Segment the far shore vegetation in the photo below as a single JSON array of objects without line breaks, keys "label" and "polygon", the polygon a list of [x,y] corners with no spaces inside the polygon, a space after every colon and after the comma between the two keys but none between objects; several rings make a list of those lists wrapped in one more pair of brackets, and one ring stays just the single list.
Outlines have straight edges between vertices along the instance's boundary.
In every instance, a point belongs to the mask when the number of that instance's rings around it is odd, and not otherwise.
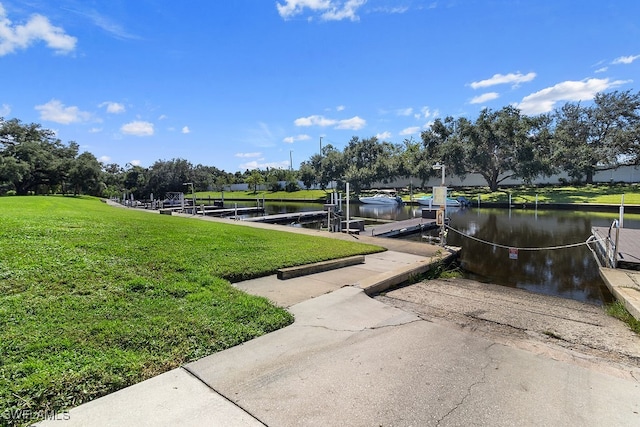
[{"label": "far shore vegetation", "polygon": [[380,247],[354,242],[175,217],[110,207],[96,198],[51,196],[0,197],[0,240],[3,246],[0,263],[0,410],[34,414],[64,410],[133,384],[189,362],[285,326],[293,321],[292,315],[263,298],[248,295],[234,288],[232,282],[276,273],[276,269],[341,257],[382,251]]},{"label": "far shore vegetation", "polygon": [[[293,193],[301,189],[326,189],[335,183],[343,192],[348,182],[354,195],[371,188],[378,183],[389,183],[408,179],[422,188],[433,178],[438,178],[445,164],[447,176],[455,176],[463,180],[472,174],[481,177],[493,194],[508,182],[534,183],[541,177],[563,176],[564,182],[595,184],[601,172],[615,170],[622,166],[640,166],[640,92],[615,91],[596,94],[590,103],[569,102],[547,113],[530,116],[511,105],[496,110],[485,108],[476,117],[454,116],[438,117],[417,135],[393,142],[374,136],[353,136],[348,140],[322,145],[318,151],[295,165],[290,155],[288,163],[272,159],[263,163],[247,163],[234,173],[219,169],[215,165],[195,164],[186,159],[158,160],[145,167],[133,161],[124,165],[100,162],[91,152],[81,152],[82,141],[65,143],[58,139],[55,132],[36,123],[24,124],[18,118],[6,119],[0,116],[0,194],[81,194],[102,197],[133,197],[137,200],[164,200],[168,193],[185,192],[221,191],[242,183],[255,192],[259,188]],[[210,141],[219,144],[229,144],[233,141]],[[193,160],[197,160],[198,152],[192,152]]]}]

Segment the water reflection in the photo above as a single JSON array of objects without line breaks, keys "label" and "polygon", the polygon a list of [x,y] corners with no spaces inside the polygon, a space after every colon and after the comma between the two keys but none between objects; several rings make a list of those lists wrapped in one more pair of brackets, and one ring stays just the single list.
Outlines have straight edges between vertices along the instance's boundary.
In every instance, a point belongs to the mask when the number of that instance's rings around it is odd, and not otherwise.
[{"label": "water reflection", "polygon": [[[457,212],[451,216],[451,228],[480,240],[495,243],[490,244],[471,239],[450,230],[447,243],[462,247],[461,266],[472,278],[549,295],[554,295],[590,303],[599,304],[611,301],[611,296],[600,278],[597,264],[586,245],[570,248],[542,249],[585,242],[590,235],[592,226],[608,226],[616,215],[584,212],[476,209]],[[625,218],[625,227],[640,228],[640,221],[630,216]],[[517,259],[510,259],[508,247],[518,248]]]}]

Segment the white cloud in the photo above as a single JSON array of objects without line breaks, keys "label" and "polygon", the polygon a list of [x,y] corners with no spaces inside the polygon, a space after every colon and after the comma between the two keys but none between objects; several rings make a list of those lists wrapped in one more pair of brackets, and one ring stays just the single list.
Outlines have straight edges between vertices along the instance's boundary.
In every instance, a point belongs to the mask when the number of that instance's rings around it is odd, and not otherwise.
[{"label": "white cloud", "polygon": [[98,133],[102,132],[103,129],[101,128],[94,128],[96,127],[89,129],[89,133]]},{"label": "white cloud", "polygon": [[139,136],[150,136],[154,134],[154,126],[152,123],[144,121],[134,121],[123,125],[120,129],[122,133],[130,135]]},{"label": "white cloud", "polygon": [[608,89],[616,87],[629,82],[620,80],[612,81],[608,79],[600,79],[592,78],[579,81],[568,81],[562,82],[529,95],[523,98],[517,106],[524,114],[539,114],[552,111],[558,102],[573,102],[592,99],[598,92],[602,92]]},{"label": "white cloud", "polygon": [[2,104],[0,107],[0,117],[4,117],[9,115],[11,111],[11,107],[7,104]]},{"label": "white cloud", "polygon": [[103,163],[109,163],[107,162],[111,161],[111,157],[107,156],[102,156],[98,158],[98,162],[99,161]]},{"label": "white cloud", "polygon": [[335,128],[338,129],[343,129],[358,130],[363,128],[366,124],[366,120],[363,119],[355,115],[353,118],[342,120],[340,120]]},{"label": "white cloud", "polygon": [[396,114],[399,116],[410,116],[413,112],[413,108],[409,107],[407,108],[405,108],[396,110]]},{"label": "white cloud", "polygon": [[602,73],[607,71],[608,69],[608,67],[604,66],[606,67],[602,67],[595,70],[595,73]]},{"label": "white cloud", "polygon": [[235,157],[244,158],[254,158],[261,157],[262,155],[262,153],[258,152],[251,152],[247,153],[237,153],[236,152]]},{"label": "white cloud", "polygon": [[42,41],[57,53],[68,53],[74,50],[76,45],[77,39],[66,34],[64,29],[52,25],[46,17],[36,14],[31,16],[25,24],[21,25],[13,25],[11,21],[7,18],[6,13],[0,2],[0,56],[15,52],[18,49],[26,49],[35,42]]},{"label": "white cloud", "polygon": [[336,107],[336,111],[340,112],[341,111],[345,110],[346,107],[344,105],[340,105]]},{"label": "white cloud", "polygon": [[358,9],[366,3],[366,0],[285,0],[284,3],[277,2],[276,5],[278,12],[282,18],[287,19],[304,13],[306,9],[315,14],[320,14],[320,19],[329,21],[349,19],[356,22],[359,18],[356,13]]},{"label": "white cloud", "polygon": [[392,136],[391,132],[387,131],[381,133],[377,134],[376,133],[376,138],[380,140],[386,140],[391,138]]},{"label": "white cloud", "polygon": [[431,109],[427,106],[423,106],[425,107],[422,107],[419,113],[414,114],[415,119],[422,119],[422,118],[426,119],[432,117],[436,117],[440,114],[438,110],[431,111]]},{"label": "white cloud", "polygon": [[165,120],[169,117],[163,114],[159,116],[158,119],[159,121],[164,120]]},{"label": "white cloud", "polygon": [[185,134],[189,134],[191,132],[188,126],[184,126],[181,131],[181,133]]},{"label": "white cloud", "polygon": [[91,113],[80,111],[78,107],[74,106],[67,107],[58,100],[53,99],[46,104],[34,106],[36,110],[40,111],[40,116],[41,120],[45,120],[63,124],[67,124],[86,121],[91,118]]},{"label": "white cloud", "polygon": [[93,22],[93,24],[115,37],[119,39],[139,39],[139,37],[130,33],[118,23],[113,21],[108,17],[94,10],[89,11],[71,10],[73,12],[88,18]]},{"label": "white cloud", "polygon": [[311,115],[313,116],[304,117],[294,120],[294,124],[297,126],[301,126],[305,127],[312,126],[319,126],[323,127],[335,125],[337,121],[332,119],[328,119],[323,116],[319,115]]},{"label": "white cloud", "polygon": [[345,129],[358,130],[362,128],[366,125],[366,120],[365,120],[355,115],[353,118],[340,120],[330,119],[320,115],[311,115],[313,116],[304,117],[294,120],[294,124],[301,127],[318,126],[322,127],[335,126],[335,129]]},{"label": "white cloud", "polygon": [[126,111],[126,109],[124,105],[120,103],[107,101],[100,104],[99,107],[102,107],[101,108],[106,106],[106,111],[111,114],[118,114],[122,113]]},{"label": "white cloud", "polygon": [[377,7],[372,10],[375,12],[393,14],[401,14],[405,13],[409,10],[409,6],[403,6],[395,7],[383,6],[381,7]]},{"label": "white cloud", "polygon": [[304,134],[299,134],[301,135],[293,136],[292,136],[284,138],[283,142],[288,143],[290,144],[298,141],[302,141],[311,139],[312,138],[308,135]]},{"label": "white cloud", "polygon": [[139,160],[131,160],[129,163],[130,165],[135,166],[139,166],[141,165],[141,161]]},{"label": "white cloud", "polygon": [[420,132],[421,128],[417,126],[413,127],[411,127],[403,129],[399,134],[402,136],[408,135],[412,135],[417,133]]},{"label": "white cloud", "polygon": [[475,97],[471,99],[470,103],[473,104],[479,104],[496,99],[500,96],[497,92],[489,92]]},{"label": "white cloud", "polygon": [[333,2],[334,6],[329,10],[321,15],[321,18],[328,21],[348,19],[352,21],[360,20],[356,13],[359,8],[365,4],[367,0],[348,0],[345,2]]},{"label": "white cloud", "polygon": [[612,61],[612,64],[630,64],[636,60],[640,58],[640,55],[634,55],[632,56],[623,56],[619,57]]},{"label": "white cloud", "polygon": [[532,80],[536,77],[536,73],[532,72],[525,75],[520,73],[496,74],[493,76],[491,78],[471,83],[470,86],[474,89],[483,88],[501,84],[510,84],[517,85],[521,83],[528,82]]}]

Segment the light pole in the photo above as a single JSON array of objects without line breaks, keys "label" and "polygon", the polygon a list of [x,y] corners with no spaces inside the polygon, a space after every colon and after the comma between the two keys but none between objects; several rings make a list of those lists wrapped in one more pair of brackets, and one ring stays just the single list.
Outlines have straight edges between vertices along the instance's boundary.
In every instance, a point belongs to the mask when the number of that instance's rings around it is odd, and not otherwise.
[{"label": "light pole", "polygon": [[192,182],[186,182],[188,183],[183,183],[183,185],[190,186],[191,188],[193,204],[193,214],[195,215],[196,200],[194,191],[194,187]]},{"label": "light pole", "polygon": [[436,170],[440,169],[442,171],[441,186],[441,191],[444,193],[441,208],[442,212],[443,210],[442,217],[442,221],[441,225],[440,238],[441,246],[445,247],[446,243],[446,230],[445,230],[447,198],[447,193],[445,183],[445,165],[438,162],[432,168]]},{"label": "light pole", "polygon": [[290,171],[294,170],[293,169],[292,164],[292,151],[294,150],[290,150]]},{"label": "light pole", "polygon": [[434,166],[433,164],[433,169],[437,170],[441,170],[442,172],[441,186],[445,187],[445,166],[440,164],[438,161]]}]

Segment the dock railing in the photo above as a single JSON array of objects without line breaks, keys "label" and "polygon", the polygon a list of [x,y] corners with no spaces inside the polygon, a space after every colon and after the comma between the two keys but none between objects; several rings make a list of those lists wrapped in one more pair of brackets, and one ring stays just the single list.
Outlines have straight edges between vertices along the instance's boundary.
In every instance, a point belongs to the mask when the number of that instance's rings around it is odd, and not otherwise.
[{"label": "dock railing", "polygon": [[[618,258],[618,249],[620,229],[620,224],[617,219],[612,222],[609,228],[608,235],[606,239],[605,245],[606,257],[609,263],[611,268],[617,268]],[[612,237],[612,232],[615,228],[615,236]]]}]

